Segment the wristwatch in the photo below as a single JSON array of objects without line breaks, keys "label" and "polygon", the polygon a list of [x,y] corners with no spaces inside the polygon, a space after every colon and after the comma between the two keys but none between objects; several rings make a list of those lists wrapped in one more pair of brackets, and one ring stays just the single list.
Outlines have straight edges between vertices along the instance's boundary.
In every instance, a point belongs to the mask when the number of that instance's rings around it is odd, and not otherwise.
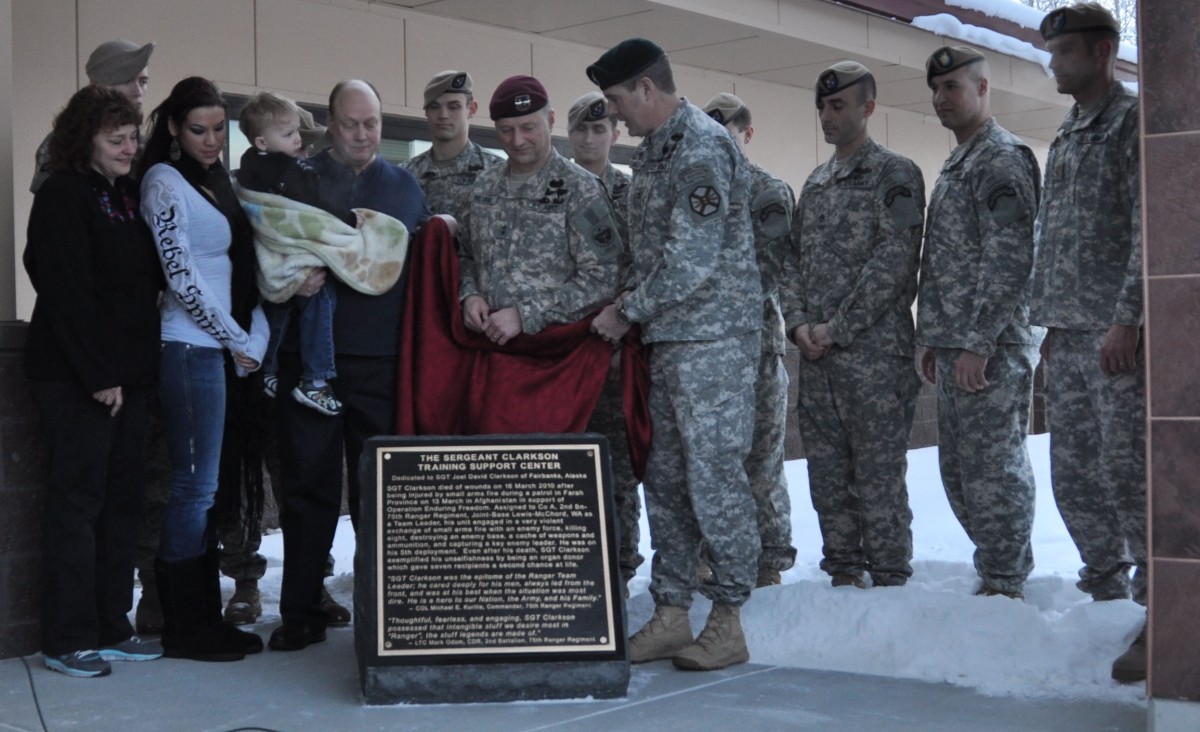
[{"label": "wristwatch", "polygon": [[625,301],[622,300],[616,312],[616,317],[619,323],[624,326],[628,326],[632,325],[632,321],[628,317],[625,307]]}]

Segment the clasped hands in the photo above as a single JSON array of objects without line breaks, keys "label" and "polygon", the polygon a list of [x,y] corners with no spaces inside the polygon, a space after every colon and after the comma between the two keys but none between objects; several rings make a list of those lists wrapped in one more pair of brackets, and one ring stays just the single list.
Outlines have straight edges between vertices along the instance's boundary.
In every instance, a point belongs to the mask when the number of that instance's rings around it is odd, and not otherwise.
[{"label": "clasped hands", "polygon": [[492,312],[484,298],[478,295],[470,295],[462,301],[463,320],[465,327],[469,330],[483,334],[496,344],[502,346],[522,332],[522,323],[519,311],[514,307],[508,307]]}]

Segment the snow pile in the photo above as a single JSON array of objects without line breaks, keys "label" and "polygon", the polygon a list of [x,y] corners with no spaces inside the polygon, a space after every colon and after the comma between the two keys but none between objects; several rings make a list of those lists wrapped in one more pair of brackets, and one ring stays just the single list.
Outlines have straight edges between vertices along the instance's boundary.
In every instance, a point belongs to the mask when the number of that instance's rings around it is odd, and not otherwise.
[{"label": "snow pile", "polygon": [[[963,23],[950,14],[913,17],[911,25],[925,30],[1027,60],[1042,66],[1049,73],[1049,54],[1027,42],[1018,40],[994,31]],[[1016,0],[945,0],[946,5],[980,12],[986,16],[998,18],[1032,30],[1038,30],[1046,12],[1030,7]],[[1134,64],[1138,63],[1138,50],[1135,45],[1123,41],[1118,50],[1118,58]]]},{"label": "snow pile", "polygon": [[[1096,603],[1074,587],[1079,558],[1055,508],[1049,485],[1048,438],[1036,435],[1028,440],[1039,490],[1033,540],[1037,567],[1026,586],[1024,603],[1001,597],[974,597],[978,581],[972,562],[973,547],[948,508],[938,473],[936,447],[909,452],[908,484],[914,519],[914,575],[905,587],[862,590],[850,587],[833,588],[819,567],[821,538],[809,497],[805,461],[790,461],[786,468],[792,499],[793,541],[798,551],[796,566],[783,574],[784,585],[756,591],[742,614],[753,663],[823,669],[945,682],[1000,696],[1089,698],[1134,703],[1144,699],[1144,685],[1121,686],[1109,679],[1111,661],[1125,650],[1142,625],[1145,610],[1131,601]],[[328,588],[341,603],[352,605],[354,537],[348,517],[341,520],[335,541],[336,576],[328,580]],[[262,550],[271,564],[261,585],[265,610],[277,612],[282,552],[280,533],[264,537]],[[630,630],[640,628],[653,612],[653,602],[646,590],[649,582],[649,559],[631,584],[633,595],[628,604]],[[711,605],[698,596],[690,616],[698,633]],[[641,551],[650,558],[649,533],[643,516]],[[268,615],[261,622],[272,625],[278,619]]]}]

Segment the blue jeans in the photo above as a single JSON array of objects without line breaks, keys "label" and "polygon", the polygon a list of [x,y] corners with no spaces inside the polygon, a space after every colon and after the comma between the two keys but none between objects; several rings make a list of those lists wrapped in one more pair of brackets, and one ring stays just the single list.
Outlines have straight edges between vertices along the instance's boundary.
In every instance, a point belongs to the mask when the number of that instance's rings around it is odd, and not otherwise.
[{"label": "blue jeans", "polygon": [[333,319],[336,308],[336,292],[332,282],[328,282],[312,297],[297,296],[287,303],[263,303],[270,328],[270,336],[264,363],[264,373],[272,374],[278,371],[277,351],[294,309],[298,314],[298,333],[302,367],[302,379],[307,381],[332,379],[336,377],[333,336]]},{"label": "blue jeans", "polygon": [[163,418],[172,470],[172,488],[164,511],[158,558],[167,562],[175,562],[203,555],[211,546],[211,534],[208,529],[208,511],[213,505],[217,488],[226,401],[226,391],[223,349],[197,346],[170,341],[162,343],[161,358],[160,390]]}]

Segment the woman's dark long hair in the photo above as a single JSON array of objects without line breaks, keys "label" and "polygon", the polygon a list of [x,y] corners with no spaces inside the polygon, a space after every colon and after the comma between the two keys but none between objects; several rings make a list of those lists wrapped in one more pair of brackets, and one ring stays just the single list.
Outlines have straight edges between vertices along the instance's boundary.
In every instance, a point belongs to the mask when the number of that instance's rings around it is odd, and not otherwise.
[{"label": "woman's dark long hair", "polygon": [[79,173],[86,173],[90,170],[95,137],[98,133],[128,125],[140,126],[142,119],[141,113],[135,104],[115,90],[89,85],[77,91],[71,98],[64,109],[56,116],[49,146],[49,170],[72,170]]},{"label": "woman's dark long hair", "polygon": [[172,138],[169,127],[169,122],[173,122],[177,129],[182,129],[189,113],[194,109],[214,106],[226,109],[227,105],[217,86],[209,80],[201,77],[193,76],[182,80],[173,87],[170,94],[150,115],[151,130],[140,160],[138,171],[139,179],[155,164],[169,161],[169,154]]}]

